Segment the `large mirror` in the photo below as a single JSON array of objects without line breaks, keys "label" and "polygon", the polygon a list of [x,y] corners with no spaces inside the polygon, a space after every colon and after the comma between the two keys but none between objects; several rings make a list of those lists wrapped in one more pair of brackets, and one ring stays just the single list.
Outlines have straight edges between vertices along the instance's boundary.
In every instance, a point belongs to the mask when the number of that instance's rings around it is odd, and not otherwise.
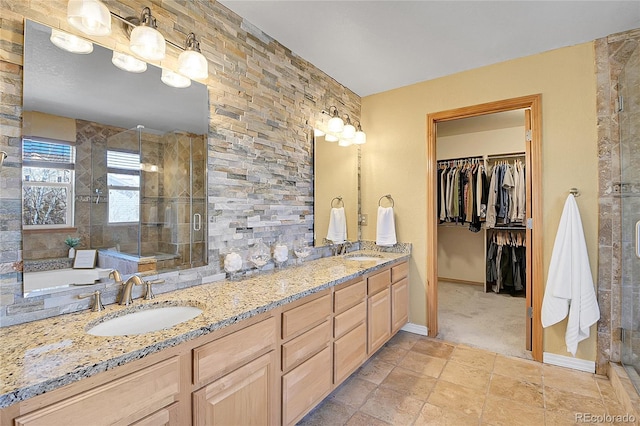
[{"label": "large mirror", "polygon": [[[354,145],[343,147],[334,142],[327,142],[323,136],[315,137],[314,154],[314,243],[316,247],[328,245],[329,241],[340,242],[341,239],[353,242],[359,240],[359,224],[358,220],[359,208],[359,145]],[[346,224],[346,234],[344,229]]]},{"label": "large mirror", "polygon": [[72,53],[53,44],[52,39],[63,37],[45,25],[26,20],[25,27],[23,108],[23,226],[24,296],[55,290],[52,282],[46,282],[43,289],[30,278],[32,272],[73,266],[68,243],[78,242],[75,250],[96,250],[96,266],[107,269],[116,268],[124,274],[140,272],[156,273],[205,265],[207,260],[206,177],[208,119],[208,92],[206,86],[193,80],[188,88],[170,87],[161,81],[162,70],[148,63],[143,72],[129,72],[116,67],[112,61],[115,52],[93,43],[91,53]]}]

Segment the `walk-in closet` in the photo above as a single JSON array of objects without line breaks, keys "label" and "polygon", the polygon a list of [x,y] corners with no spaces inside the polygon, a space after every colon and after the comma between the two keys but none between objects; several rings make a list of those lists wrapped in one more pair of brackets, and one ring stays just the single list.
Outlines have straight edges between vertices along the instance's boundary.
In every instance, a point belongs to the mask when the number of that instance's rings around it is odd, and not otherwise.
[{"label": "walk-in closet", "polygon": [[437,246],[439,338],[480,347],[508,355],[531,358],[527,346],[526,311],[527,207],[527,170],[525,110],[516,110],[437,123],[436,153],[437,163]]}]

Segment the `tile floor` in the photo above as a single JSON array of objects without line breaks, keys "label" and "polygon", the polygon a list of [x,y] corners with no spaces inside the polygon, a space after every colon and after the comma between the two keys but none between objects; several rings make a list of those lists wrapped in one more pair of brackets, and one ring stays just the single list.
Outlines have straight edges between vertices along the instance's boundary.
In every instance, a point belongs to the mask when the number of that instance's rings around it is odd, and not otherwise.
[{"label": "tile floor", "polygon": [[[613,387],[607,378],[560,367],[552,366],[524,359],[506,356],[473,347],[443,341],[401,331],[317,407],[300,421],[299,425],[456,425],[555,425],[568,425],[581,424],[576,413],[587,413],[592,416],[625,415],[624,410],[616,397]],[[585,417],[582,423],[597,424],[613,424],[608,422],[598,423]],[[612,423],[617,424],[639,424],[635,423]]]}]

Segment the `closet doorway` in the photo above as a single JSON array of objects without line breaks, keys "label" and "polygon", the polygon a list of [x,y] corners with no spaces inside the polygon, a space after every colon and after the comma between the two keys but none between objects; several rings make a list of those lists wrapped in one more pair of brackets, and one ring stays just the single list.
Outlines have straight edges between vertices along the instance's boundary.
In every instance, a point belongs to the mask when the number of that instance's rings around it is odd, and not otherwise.
[{"label": "closet doorway", "polygon": [[[522,149],[515,152],[502,152],[491,155],[479,155],[461,156],[448,158],[452,166],[461,165],[468,160],[470,164],[485,163],[507,164],[509,160],[522,161],[522,165],[526,171],[525,176],[525,215],[517,232],[494,230],[503,226],[501,220],[487,231],[483,222],[481,230],[476,229],[488,245],[497,232],[512,234],[515,242],[522,238],[526,243],[526,249],[522,252],[525,271],[522,284],[525,289],[526,298],[522,306],[521,319],[523,326],[522,346],[531,351],[531,358],[542,361],[542,328],[540,318],[540,313],[542,302],[542,246],[541,171],[541,95],[527,96],[428,114],[427,119],[427,187],[432,196],[427,197],[427,257],[426,261],[427,273],[427,325],[430,337],[438,336],[438,276],[438,233],[440,228],[443,234],[451,228],[442,228],[440,224],[463,227],[454,219],[442,219],[443,203],[452,206],[444,197],[440,200],[439,187],[442,183],[442,170],[444,157],[438,164],[437,133],[437,125],[458,120],[511,111],[521,111],[524,129],[522,133]],[[481,282],[484,291],[491,290],[491,283]],[[486,255],[487,246],[484,246],[482,256]],[[463,214],[455,210],[454,216]],[[459,229],[454,232],[470,232]],[[499,282],[497,289],[502,292]],[[469,213],[467,220],[472,221]],[[485,333],[492,333],[489,328]],[[471,228],[467,222],[466,229]],[[497,288],[494,282],[493,289]]]}]

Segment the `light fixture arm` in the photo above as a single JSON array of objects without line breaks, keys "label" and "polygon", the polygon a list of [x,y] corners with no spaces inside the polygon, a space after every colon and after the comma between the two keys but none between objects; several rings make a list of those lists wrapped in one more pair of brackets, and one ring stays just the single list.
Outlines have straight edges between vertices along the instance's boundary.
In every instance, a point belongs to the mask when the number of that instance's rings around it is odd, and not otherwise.
[{"label": "light fixture arm", "polygon": [[185,46],[184,50],[187,51],[192,51],[201,52],[199,45],[199,43],[196,38],[195,34],[193,32],[189,33],[185,41]]},{"label": "light fixture arm", "polygon": [[156,21],[155,17],[152,16],[151,11],[149,7],[144,7],[141,13],[140,20],[140,25],[145,26],[147,26],[156,29],[157,27]]}]

